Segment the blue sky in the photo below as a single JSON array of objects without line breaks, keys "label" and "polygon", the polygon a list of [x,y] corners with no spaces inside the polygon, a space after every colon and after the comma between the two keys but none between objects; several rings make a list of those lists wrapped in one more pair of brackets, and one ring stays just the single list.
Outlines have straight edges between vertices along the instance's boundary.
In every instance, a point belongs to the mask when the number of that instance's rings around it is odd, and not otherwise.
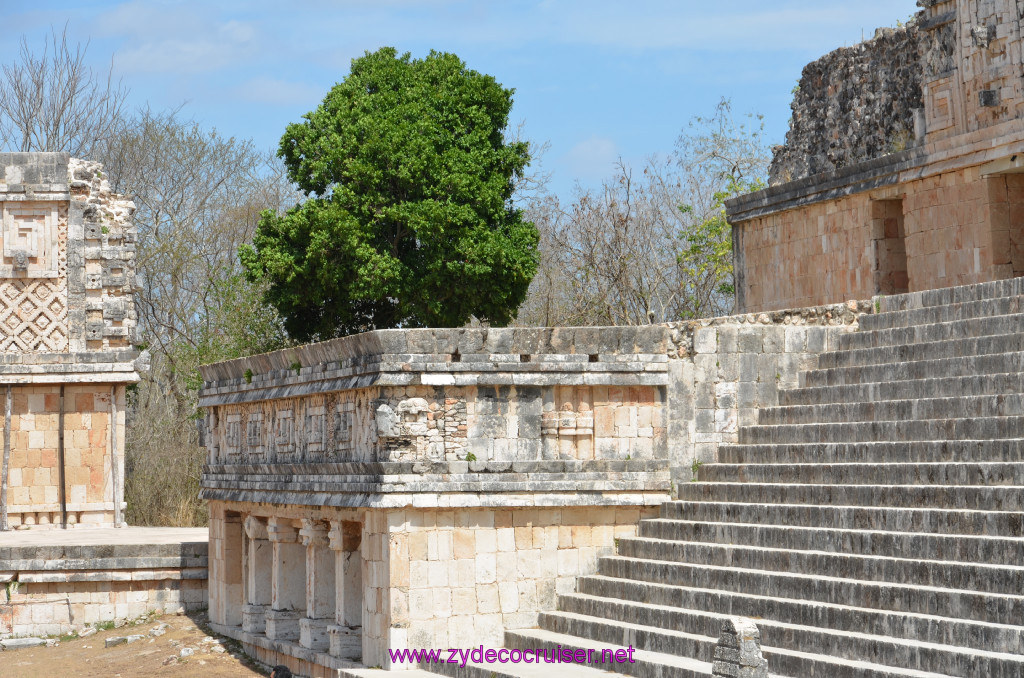
[{"label": "blue sky", "polygon": [[567,198],[576,182],[592,187],[609,174],[617,157],[636,164],[651,154],[671,150],[682,128],[695,115],[710,114],[721,97],[732,98],[734,111],[763,113],[771,142],[782,143],[788,122],[791,93],[804,64],[839,46],[854,44],[880,27],[906,20],[916,9],[914,0],[809,1],[573,0],[264,0],[184,2],[82,0],[27,3],[20,0],[0,0],[5,25],[0,37],[0,63],[15,59],[22,33],[37,47],[52,24],[59,31],[67,21],[71,40],[90,40],[89,61],[104,68],[113,55],[115,70],[131,90],[131,103],[160,109],[184,104],[183,112],[229,136],[251,137],[263,148],[275,147],[285,126],[316,106],[333,84],[344,78],[352,58],[387,44],[421,57],[432,49],[457,53],[471,68],[494,75],[503,85],[516,89],[513,121],[524,121],[526,137],[551,144],[543,162],[556,193]]}]

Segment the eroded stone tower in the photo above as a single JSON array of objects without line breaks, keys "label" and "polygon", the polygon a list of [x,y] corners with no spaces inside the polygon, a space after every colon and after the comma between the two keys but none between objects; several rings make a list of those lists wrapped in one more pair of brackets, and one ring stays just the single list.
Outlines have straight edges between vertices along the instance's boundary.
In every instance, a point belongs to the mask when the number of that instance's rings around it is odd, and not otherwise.
[{"label": "eroded stone tower", "polygon": [[3,453],[0,469],[0,530],[29,526],[122,524],[125,387],[138,380],[138,352],[131,346],[137,321],[133,297],[136,230],[131,225],[134,203],[112,193],[100,165],[55,153],[0,154],[3,176],[0,185],[0,395]]}]

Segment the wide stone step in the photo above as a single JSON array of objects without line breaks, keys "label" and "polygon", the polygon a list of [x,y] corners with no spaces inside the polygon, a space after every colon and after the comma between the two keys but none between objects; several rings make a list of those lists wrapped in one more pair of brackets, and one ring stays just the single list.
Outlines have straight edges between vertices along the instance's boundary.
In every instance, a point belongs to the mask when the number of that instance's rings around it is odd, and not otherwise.
[{"label": "wide stone step", "polygon": [[994,374],[1024,372],[1024,352],[1012,352],[974,356],[967,356],[893,363],[817,369],[799,373],[800,387],[830,386],[954,377],[967,377]]},{"label": "wide stone step", "polygon": [[999,374],[898,381],[788,389],[779,390],[779,402],[780,406],[871,402],[920,398],[937,398],[983,396],[1024,393],[1024,373],[1005,373]]},{"label": "wide stone step", "polygon": [[953,509],[1005,511],[1024,511],[1024,494],[1018,486],[987,487],[973,486],[853,485],[834,485],[830,484],[806,485],[755,483],[717,483],[696,482],[677,485],[677,499],[688,501],[709,501],[777,504],[798,504]]},{"label": "wide stone step", "polygon": [[913,326],[1014,314],[1024,311],[1024,300],[1018,295],[971,301],[966,301],[962,303],[939,306],[931,306],[923,308],[863,315],[859,320],[860,330],[873,331]]},{"label": "wide stone step", "polygon": [[1006,315],[1000,315],[886,329],[882,330],[849,332],[839,335],[834,349],[840,351],[878,347],[890,347],[921,343],[997,335],[1013,334],[1024,330],[1024,313],[1013,313]]},{"label": "wide stone step", "polygon": [[766,444],[731,444],[718,446],[718,459],[724,463],[834,463],[857,462],[868,463],[1007,462],[1024,461],[1024,438],[998,440],[877,441],[846,443],[811,443],[778,445]]},{"label": "wide stone step", "polygon": [[879,635],[944,644],[986,648],[992,651],[1024,654],[1024,626],[997,624],[918,613],[896,612],[870,607],[858,607],[840,602],[799,600],[755,593],[738,593],[727,590],[701,588],[619,578],[602,575],[590,575],[579,579],[577,585],[578,594],[694,610],[702,610],[757,619],[778,619],[801,625],[852,631],[864,631]]},{"label": "wide stone step", "polygon": [[878,531],[874,530],[848,530],[827,528],[721,522],[722,523],[661,519],[642,520],[639,527],[639,536],[665,540],[758,546],[772,545],[787,549],[849,553],[860,555],[887,556],[893,554],[911,554],[920,560],[964,561],[1000,565],[1015,565],[1024,562],[1024,539],[1019,538]]},{"label": "wide stone step", "polygon": [[[840,631],[761,618],[756,621],[766,656],[771,656],[770,670],[785,675],[805,675],[823,672],[828,666],[839,675],[850,675],[847,665],[833,666],[830,658],[861,660],[868,658],[874,663],[959,676],[999,676],[1003,678],[1019,678],[1024,667],[1024,656],[987,651],[979,652],[966,648],[869,634],[864,632]],[[635,642],[637,647],[679,654],[691,648],[690,635],[677,640],[676,633],[681,632],[706,639],[696,647],[696,658],[711,661],[714,649],[714,636],[728,615],[698,610],[689,610],[578,594],[559,598],[560,611],[541,614],[539,626],[551,631],[613,642]],[[781,652],[783,648],[823,656],[815,661]]]},{"label": "wide stone step", "polygon": [[915,361],[1017,352],[1024,350],[1024,332],[989,336],[950,339],[942,341],[858,349],[823,353],[818,356],[817,369],[910,362]]},{"label": "wide stone step", "polygon": [[[453,678],[546,678],[557,672],[559,678],[609,678],[617,674],[599,668],[573,663],[560,663],[553,661],[549,663],[544,659],[536,663],[532,654],[530,663],[526,663],[520,655],[515,657],[518,661],[514,664],[507,654],[501,659],[509,659],[503,662],[496,656],[494,662],[475,662],[468,660],[464,663],[459,656],[456,663],[429,664],[429,675],[444,675]],[[351,678],[387,678],[387,674],[382,671],[376,671],[374,675],[353,675]],[[400,678],[405,678],[411,672],[403,671]],[[703,676],[710,675],[710,666],[708,674],[692,674]],[[349,678],[344,672],[341,678]],[[448,659],[448,651],[443,653]]]},{"label": "wide stone step", "polygon": [[[690,678],[711,676],[711,663],[694,658],[638,649],[633,644],[632,663],[601,662],[602,650],[629,650],[631,645],[616,644],[540,629],[506,630],[505,645],[510,648],[529,649],[557,649],[593,651],[594,662],[588,661],[587,665],[642,678]],[[561,664],[554,665],[544,664],[547,676],[559,674]]]},{"label": "wide stone step", "polygon": [[916,292],[881,296],[877,297],[879,307],[882,312],[889,312],[910,310],[932,306],[951,306],[981,300],[1011,297],[1024,294],[1024,278],[1010,278],[995,281],[920,291]]},{"label": "wide stone step", "polygon": [[1024,462],[987,462],[981,463],[961,462],[913,463],[817,463],[795,464],[770,463],[762,464],[703,464],[697,473],[700,482],[738,482],[851,485],[882,485],[887,484],[910,485],[1016,485],[1024,492]]},{"label": "wide stone step", "polygon": [[952,510],[948,509],[903,508],[739,503],[671,501],[661,505],[660,514],[663,519],[680,519],[710,522],[733,522],[815,527],[826,526],[838,529],[853,529],[946,534],[983,535],[1024,538],[1024,512]]},{"label": "wide stone step", "polygon": [[778,444],[824,442],[864,442],[876,440],[921,440],[994,439],[1017,438],[1024,436],[1024,416],[1008,416],[1004,417],[989,417],[900,421],[883,421],[766,425],[758,425],[739,428],[739,443],[771,443]]},{"label": "wide stone step", "polygon": [[[863,678],[870,676],[881,678],[893,678],[907,676],[934,676],[938,674],[922,672],[915,669],[891,667],[879,664],[762,645],[762,649],[768,662],[768,669],[774,676],[827,676],[835,678]],[[688,644],[690,634],[624,622],[616,623],[581,615],[549,613],[545,615],[543,623],[553,625],[555,629],[543,629],[557,634],[566,642],[573,638],[584,638],[613,643],[615,638],[622,638],[621,644],[626,643],[641,647],[682,648]],[[715,638],[702,637],[702,646],[705,654],[710,654]],[[676,672],[664,670],[660,673],[642,675],[675,676]],[[667,651],[655,653],[664,656],[679,656]]]},{"label": "wide stone step", "polygon": [[1015,566],[900,558],[879,555],[794,548],[770,548],[757,544],[695,542],[646,537],[619,538],[617,555],[642,559],[692,563],[779,572],[811,573],[818,572],[831,573],[842,572],[845,577],[874,581],[959,589],[981,590],[991,593],[1019,594],[1024,588],[1024,569]]},{"label": "wide stone step", "polygon": [[762,425],[865,422],[872,421],[897,421],[986,417],[1024,416],[1024,393],[937,398],[929,397],[913,399],[779,406],[759,409],[758,423]]},{"label": "wide stone step", "polygon": [[1024,596],[851,579],[814,573],[775,572],[750,569],[610,556],[598,560],[598,573],[610,577],[706,589],[719,589],[741,594],[769,595],[784,598],[825,603],[841,602],[855,607],[873,607],[890,611],[924,614],[1002,624],[1018,624],[1024,609]]}]

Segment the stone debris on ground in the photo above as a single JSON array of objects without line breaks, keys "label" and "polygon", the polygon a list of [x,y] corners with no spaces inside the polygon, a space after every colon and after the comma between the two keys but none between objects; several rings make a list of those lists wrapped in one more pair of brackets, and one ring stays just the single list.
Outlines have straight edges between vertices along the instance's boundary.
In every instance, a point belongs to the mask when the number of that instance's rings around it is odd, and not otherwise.
[{"label": "stone debris on ground", "polygon": [[46,644],[46,640],[41,638],[28,637],[26,638],[13,638],[0,640],[0,650],[6,651],[39,646]]},{"label": "stone debris on ground", "polygon": [[0,641],[0,650],[19,648],[18,652],[10,652],[0,662],[0,676],[17,675],[21,678],[103,678],[150,675],[190,677],[200,674],[207,678],[251,678],[262,674],[250,667],[252,663],[233,642],[209,636],[204,629],[205,615],[131,619],[119,628],[84,628],[84,636],[62,638],[52,647],[45,647],[48,638],[23,638]]}]

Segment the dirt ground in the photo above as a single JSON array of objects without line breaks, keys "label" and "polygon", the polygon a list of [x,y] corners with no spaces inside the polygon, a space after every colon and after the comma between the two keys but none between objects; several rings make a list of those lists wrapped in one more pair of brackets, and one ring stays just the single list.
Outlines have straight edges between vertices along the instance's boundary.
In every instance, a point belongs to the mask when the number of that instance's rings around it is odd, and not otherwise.
[{"label": "dirt ground", "polygon": [[[207,619],[202,613],[189,616],[167,615],[129,623],[119,628],[101,631],[84,638],[62,638],[56,647],[40,647],[0,652],[0,678],[127,678],[149,676],[176,678],[194,677],[211,678],[245,678],[268,675],[257,668],[234,641],[209,634],[202,629]],[[140,634],[145,637],[128,643],[105,648],[106,639]]]}]

